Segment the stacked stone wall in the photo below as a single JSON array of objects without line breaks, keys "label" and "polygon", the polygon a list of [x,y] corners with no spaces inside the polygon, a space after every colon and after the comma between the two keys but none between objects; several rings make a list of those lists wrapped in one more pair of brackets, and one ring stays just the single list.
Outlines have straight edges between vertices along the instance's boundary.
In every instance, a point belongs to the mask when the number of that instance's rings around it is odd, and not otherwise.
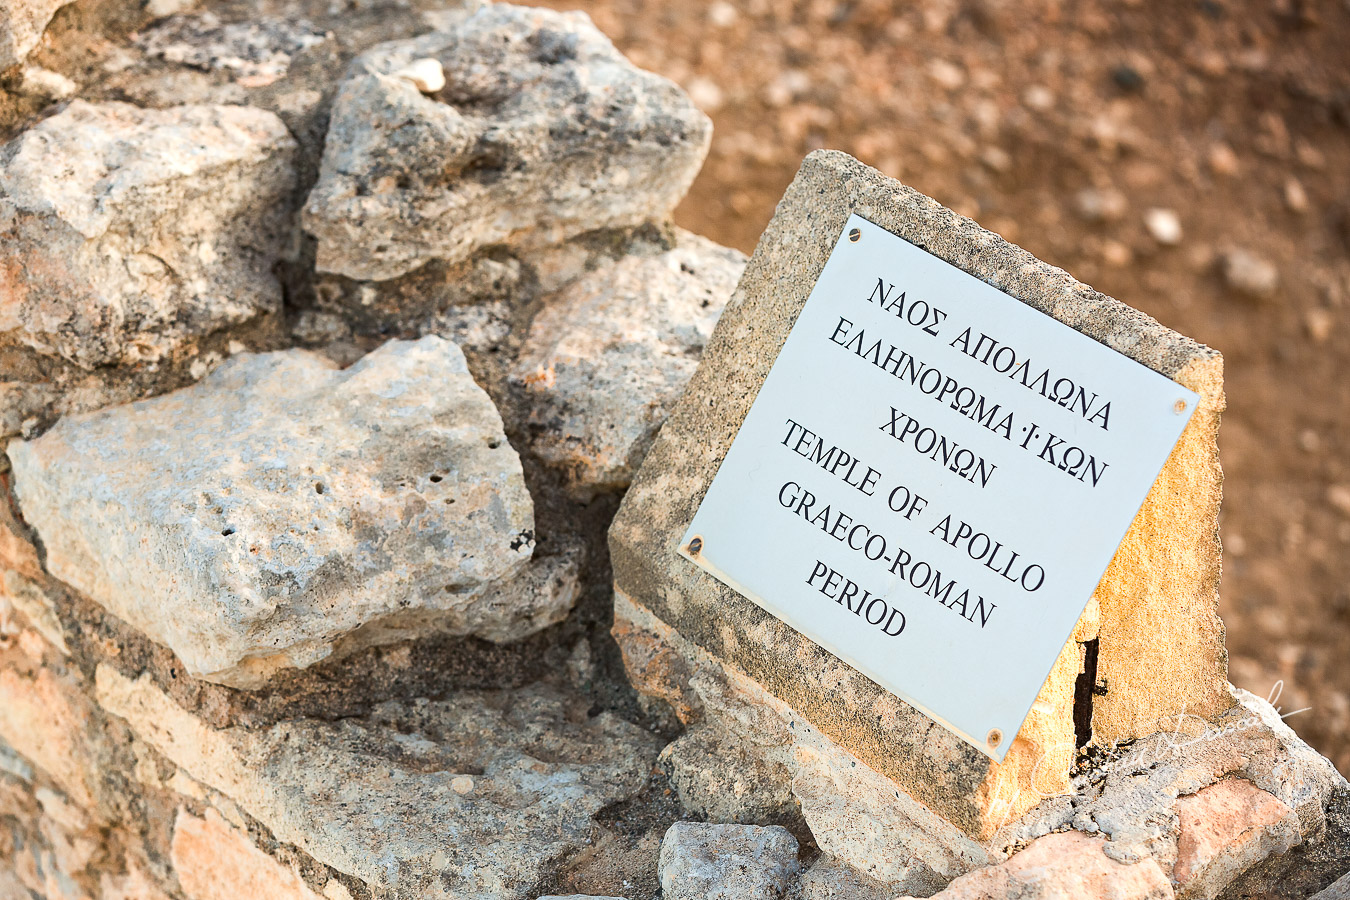
[{"label": "stacked stone wall", "polygon": [[503,4],[238,0],[217,3],[18,0],[0,11],[0,548],[0,900],[344,900],[359,898],[718,897],[1003,896],[1042,871],[1040,896],[1090,896],[1117,881],[1138,896],[1210,896],[1245,885],[1323,887],[1350,864],[1344,781],[1252,697],[1234,697],[1227,735],[1168,756],[1175,734],[1147,738],[1161,765],[1120,752],[1086,761],[1071,790],[977,841],[839,746],[746,678],[686,645],[613,591],[607,534],[622,498],[691,377],[747,262],[741,254],[674,227],[670,218],[706,155],[712,125],[675,84],[631,65],[585,17]]}]

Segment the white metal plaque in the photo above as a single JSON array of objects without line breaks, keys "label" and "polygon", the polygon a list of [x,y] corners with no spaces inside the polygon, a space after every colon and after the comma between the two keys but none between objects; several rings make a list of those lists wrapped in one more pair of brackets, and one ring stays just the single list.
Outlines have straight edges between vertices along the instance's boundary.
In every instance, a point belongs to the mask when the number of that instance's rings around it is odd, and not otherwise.
[{"label": "white metal plaque", "polygon": [[855,215],[848,222],[684,537],[679,553],[1000,762],[1100,579],[1199,400],[1193,392]]}]

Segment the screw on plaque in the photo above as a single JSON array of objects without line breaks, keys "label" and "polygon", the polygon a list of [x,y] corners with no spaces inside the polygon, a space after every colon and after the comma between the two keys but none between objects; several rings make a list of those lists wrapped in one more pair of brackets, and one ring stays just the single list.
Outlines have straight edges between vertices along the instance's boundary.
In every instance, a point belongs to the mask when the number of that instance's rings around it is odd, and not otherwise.
[{"label": "screw on plaque", "polygon": [[703,546],[703,540],[701,536],[694,536],[688,544],[687,549],[690,555],[695,556],[699,555]]},{"label": "screw on plaque", "polygon": [[862,235],[861,229],[857,228],[853,228],[849,233],[849,240],[852,242],[858,242]]},{"label": "screw on plaque", "polygon": [[995,749],[1001,744],[1003,737],[1001,730],[997,728],[989,730],[986,741],[990,749]]},{"label": "screw on plaque", "polygon": [[1173,408],[1175,413],[1180,414],[1186,410],[1187,406],[1187,401],[1183,399],[1179,399],[1174,402]]}]

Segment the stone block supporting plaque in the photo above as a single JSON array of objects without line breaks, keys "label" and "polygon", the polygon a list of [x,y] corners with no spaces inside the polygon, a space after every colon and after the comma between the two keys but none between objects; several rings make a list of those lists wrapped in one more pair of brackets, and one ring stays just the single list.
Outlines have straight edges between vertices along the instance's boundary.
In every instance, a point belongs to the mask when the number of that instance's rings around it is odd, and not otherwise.
[{"label": "stone block supporting plaque", "polygon": [[[686,722],[720,715],[752,740],[779,743],[799,796],[829,779],[868,808],[887,802],[925,848],[914,859],[948,877],[977,863],[994,832],[1047,797],[1067,790],[1076,751],[1213,721],[1232,706],[1218,599],[1220,471],[1215,440],[1223,401],[1221,357],[843,153],[811,153],[781,202],[707,348],[700,368],[648,455],[610,531],[616,594],[615,634],[638,690],[667,701]],[[1056,556],[1041,594],[1028,554],[1004,567],[982,543],[960,560],[934,542],[983,519],[998,521],[1005,556],[1021,542]],[[771,466],[796,466],[826,517],[759,490]],[[873,380],[886,352],[923,357],[950,385],[895,377],[894,388]],[[817,308],[813,293],[828,275],[831,284],[879,285],[875,296],[852,287],[857,314]],[[908,575],[904,564],[926,559],[957,583],[970,571],[968,603]],[[820,429],[820,446],[801,436],[831,397],[836,423],[857,412],[861,430],[851,442],[845,424]],[[903,485],[932,501],[926,519],[916,520],[882,499]],[[849,336],[884,312],[899,320],[879,349]],[[882,274],[847,272],[860,260],[847,241],[872,242]],[[1011,349],[1000,366],[971,346],[984,331]],[[885,299],[891,284],[944,316],[908,311]],[[1115,455],[1065,457],[1078,434]],[[979,590],[978,563],[1013,586]],[[1125,478],[1134,479],[1110,500],[1093,479]],[[1100,405],[1113,396],[1114,431],[1107,445]],[[1026,493],[1033,476],[1055,487],[1042,501]],[[788,342],[795,327],[816,329],[804,350]],[[803,419],[793,420],[794,384],[800,386]],[[1084,564],[1061,580],[1081,543]],[[774,416],[782,420],[782,441],[768,440]],[[932,443],[918,444],[919,422],[933,429]],[[806,530],[813,527],[824,549],[815,557]],[[976,395],[1000,416],[972,412]],[[1024,519],[1009,511],[1010,497],[1028,506]],[[1015,360],[1039,359],[1017,378]],[[989,312],[1007,300],[1007,322]],[[1024,701],[1011,686],[1031,679]],[[1007,387],[978,388],[996,374]],[[854,617],[836,629],[828,616]]]}]

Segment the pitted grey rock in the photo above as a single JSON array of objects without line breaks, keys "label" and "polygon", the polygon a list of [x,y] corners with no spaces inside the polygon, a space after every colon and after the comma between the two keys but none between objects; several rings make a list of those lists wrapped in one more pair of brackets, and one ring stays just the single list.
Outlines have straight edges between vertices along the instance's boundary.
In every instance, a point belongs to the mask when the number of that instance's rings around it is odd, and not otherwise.
[{"label": "pitted grey rock", "polygon": [[679,821],[667,831],[660,850],[659,877],[664,897],[670,900],[775,900],[784,896],[798,875],[797,840],[782,826],[720,825]]},{"label": "pitted grey rock", "polygon": [[765,757],[760,749],[743,740],[727,729],[704,725],[692,728],[662,751],[659,763],[666,769],[684,807],[714,822],[751,824],[787,814],[797,806],[791,795],[791,774],[783,764]]},{"label": "pitted grey rock", "polygon": [[658,745],[652,734],[608,712],[588,717],[585,702],[541,683],[516,690],[454,692],[444,700],[408,699],[379,703],[366,715],[333,721],[311,718],[287,719],[265,729],[214,729],[180,707],[143,677],[134,681],[105,665],[97,671],[99,704],[198,781],[225,795],[284,842],[297,846],[318,861],[366,882],[373,896],[409,900],[535,900],[533,888],[558,861],[582,851],[596,839],[596,813],[641,791]]},{"label": "pitted grey rock", "polygon": [[145,31],[136,42],[148,57],[205,71],[220,70],[230,72],[250,86],[260,86],[272,83],[286,74],[294,57],[305,50],[322,43],[330,37],[303,20],[293,20],[264,16],[244,22],[222,23],[213,13],[205,12],[197,16],[174,16]]},{"label": "pitted grey rock", "polygon": [[[413,271],[431,258],[457,262],[493,243],[550,244],[587,231],[665,219],[686,192],[706,155],[712,125],[675,83],[631,65],[583,15],[497,4],[455,17],[445,31],[380,45],[354,60],[335,100],[319,177],[304,209],[304,227],[317,238],[317,269],[363,280],[385,280]],[[440,90],[423,94],[424,79],[406,77],[412,65],[438,60],[446,83]]]},{"label": "pitted grey rock", "polygon": [[25,517],[46,544],[48,570],[179,655],[190,674],[234,686],[257,687],[278,668],[306,666],[330,654],[339,640],[344,651],[436,629],[498,640],[517,639],[561,618],[576,598],[574,563],[562,558],[527,589],[513,594],[502,586],[527,564],[534,545],[532,500],[494,404],[472,380],[458,346],[429,336],[417,342],[390,342],[344,371],[318,355],[300,350],[234,357],[197,385],[154,399],[65,419],[38,440],[10,444],[16,489]]},{"label": "pitted grey rock", "polygon": [[627,487],[663,421],[697,367],[699,357],[744,268],[745,258],[738,252],[691,235],[682,235],[676,248],[653,256],[628,256],[592,271],[549,300],[534,320],[513,377],[528,399],[533,450],[546,462],[565,471],[574,494]]},{"label": "pitted grey rock", "polygon": [[0,149],[0,297],[0,341],[8,339],[84,368],[158,361],[194,337],[234,326],[278,309],[282,291],[272,271],[285,241],[289,197],[294,185],[295,142],[278,116],[263,110],[229,106],[185,106],[153,111],[122,103],[91,104],[77,99],[61,112],[37,124]]}]

